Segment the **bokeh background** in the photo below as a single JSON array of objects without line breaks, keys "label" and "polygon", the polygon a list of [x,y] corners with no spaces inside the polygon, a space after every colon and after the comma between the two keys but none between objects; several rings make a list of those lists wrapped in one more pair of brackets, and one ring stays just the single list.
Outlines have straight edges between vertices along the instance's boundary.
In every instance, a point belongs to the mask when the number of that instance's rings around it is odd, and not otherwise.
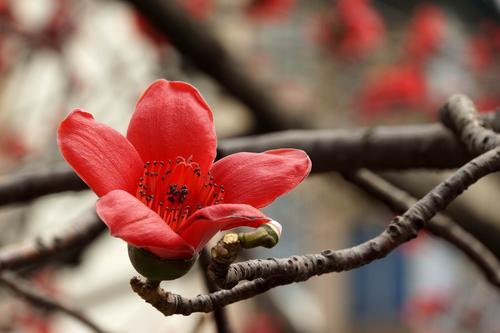
[{"label": "bokeh background", "polygon": [[[280,116],[311,128],[350,128],[365,126],[427,123],[436,121],[436,112],[451,94],[459,92],[471,96],[480,111],[490,111],[500,105],[500,1],[491,0],[405,1],[385,0],[177,0],[199,25],[213,33],[243,68],[288,112]],[[64,163],[56,145],[55,132],[60,121],[77,106],[124,133],[138,96],[151,82],[159,78],[187,81],[197,87],[213,109],[218,138],[249,134],[256,125],[251,111],[185,58],[135,10],[122,0],[0,0],[0,171],[5,178],[14,173],[61,167]],[[324,275],[299,284],[278,288],[255,298],[229,306],[230,322],[235,332],[406,332],[423,333],[500,332],[500,297],[461,253],[443,241],[424,233],[382,260],[348,273]],[[104,235],[88,249],[77,264],[25,273],[39,289],[78,305],[101,326],[113,332],[215,332],[210,315],[164,317],[132,292],[128,282],[135,273],[129,263],[124,242]],[[312,253],[328,248],[338,249],[359,243],[379,233],[394,214],[334,174],[313,175],[291,193],[283,197],[265,210],[268,215],[281,222],[285,230],[280,244],[275,249],[246,252],[247,258]],[[27,204],[0,208],[0,245],[5,245],[53,235],[93,209],[96,196],[88,191],[47,196]],[[0,290],[0,332],[86,332],[86,328],[67,317],[40,311]],[[494,231],[500,230],[497,207],[500,192],[498,179],[491,176],[472,189],[456,205],[456,215],[464,217],[464,211],[491,224]],[[415,194],[422,194],[447,173],[421,172],[385,173],[388,178]],[[196,266],[185,278],[163,284],[166,289],[191,297],[205,291],[200,272]]]}]

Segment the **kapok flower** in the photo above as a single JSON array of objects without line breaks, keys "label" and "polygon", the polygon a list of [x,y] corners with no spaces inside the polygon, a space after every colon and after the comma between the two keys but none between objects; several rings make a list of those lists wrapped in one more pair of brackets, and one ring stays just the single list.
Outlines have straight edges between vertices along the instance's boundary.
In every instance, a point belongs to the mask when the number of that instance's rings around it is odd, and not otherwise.
[{"label": "kapok flower", "polygon": [[317,42],[331,49],[334,55],[338,55],[342,58],[352,60],[361,60],[371,54],[382,43],[385,38],[386,31],[384,22],[381,16],[373,6],[369,0],[340,0],[335,2],[335,6],[333,11],[328,11],[320,16],[315,38]]},{"label": "kapok flower", "polygon": [[252,0],[248,5],[245,10],[248,17],[256,21],[267,22],[278,22],[283,21],[288,18],[296,5],[295,0]]},{"label": "kapok flower", "polygon": [[409,25],[408,37],[406,41],[405,50],[408,59],[419,64],[425,63],[438,50],[444,39],[446,30],[446,16],[440,7],[432,4],[425,4],[418,7]]},{"label": "kapok flower", "polygon": [[[134,247],[143,249],[162,259],[192,259],[217,232],[240,226],[257,227],[272,220],[257,209],[267,205],[299,184],[310,172],[311,162],[306,153],[295,149],[280,149],[257,153],[242,152],[230,155],[214,163],[217,142],[210,108],[196,89],[187,83],[158,80],[151,85],[139,99],[129,125],[126,138],[110,127],[94,120],[92,114],[76,109],[60,125],[58,131],[58,145],[63,156],[76,172],[100,198],[97,203],[97,213],[108,227],[112,235],[122,239]],[[281,228],[277,222],[273,222],[279,232]]]},{"label": "kapok flower", "polygon": [[372,77],[367,80],[365,85],[361,88],[356,100],[356,103],[361,113],[362,117],[368,118],[386,113],[399,108],[409,108],[426,109],[425,105],[428,103],[428,92],[425,74],[420,66],[411,63],[407,64],[398,64],[384,69],[376,73]]}]

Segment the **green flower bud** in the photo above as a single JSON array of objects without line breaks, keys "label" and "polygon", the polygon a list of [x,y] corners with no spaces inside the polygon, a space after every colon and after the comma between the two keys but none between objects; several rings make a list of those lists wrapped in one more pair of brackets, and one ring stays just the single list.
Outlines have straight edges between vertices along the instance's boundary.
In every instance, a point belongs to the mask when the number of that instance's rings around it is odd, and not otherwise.
[{"label": "green flower bud", "polygon": [[138,273],[152,281],[174,280],[186,274],[197,260],[198,254],[193,255],[193,257],[189,259],[163,259],[148,251],[128,244],[128,252],[131,263]]}]

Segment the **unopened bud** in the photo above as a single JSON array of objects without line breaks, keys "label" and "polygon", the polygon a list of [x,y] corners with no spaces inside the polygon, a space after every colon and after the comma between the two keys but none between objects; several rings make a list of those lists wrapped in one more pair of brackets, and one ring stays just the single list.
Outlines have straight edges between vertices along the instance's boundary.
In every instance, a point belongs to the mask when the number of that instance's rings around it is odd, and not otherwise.
[{"label": "unopened bud", "polygon": [[241,245],[245,248],[254,248],[260,246],[268,248],[274,247],[279,241],[281,235],[282,227],[277,221],[272,220],[265,224],[260,225],[256,230],[250,232],[238,234]]}]

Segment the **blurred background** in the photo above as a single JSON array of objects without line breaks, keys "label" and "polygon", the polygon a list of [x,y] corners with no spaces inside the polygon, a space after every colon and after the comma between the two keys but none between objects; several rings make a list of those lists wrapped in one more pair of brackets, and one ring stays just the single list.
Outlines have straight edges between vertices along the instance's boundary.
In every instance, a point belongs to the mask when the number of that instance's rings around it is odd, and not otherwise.
[{"label": "blurred background", "polygon": [[[279,116],[310,128],[350,128],[365,126],[427,123],[436,121],[436,112],[452,93],[469,94],[481,111],[491,111],[500,105],[500,1],[494,0],[403,1],[383,0],[176,0],[201,28],[213,33],[243,70],[287,111]],[[174,46],[125,0],[0,0],[0,171],[5,178],[13,173],[54,168],[65,164],[57,148],[55,135],[58,124],[75,106],[89,111],[99,120],[124,133],[138,96],[151,82],[159,78],[187,81],[197,87],[213,109],[219,139],[247,134],[260,126],[251,110],[175,50]],[[230,323],[235,332],[406,332],[423,333],[500,332],[500,296],[461,253],[442,240],[424,233],[382,260],[348,273],[323,275],[300,284],[277,288],[263,295],[228,307]],[[104,234],[73,265],[52,267],[25,273],[38,288],[81,307],[92,319],[111,332],[215,332],[210,315],[175,316],[166,318],[131,291],[128,281],[135,273],[128,260],[125,243]],[[379,233],[394,214],[343,180],[337,173],[310,176],[301,186],[266,209],[266,213],[285,226],[282,241],[275,249],[246,252],[247,258],[313,253],[329,248],[338,249],[359,243]],[[53,235],[93,209],[95,194],[88,191],[46,196],[28,204],[0,208],[0,242],[1,246]],[[65,316],[42,312],[0,290],[0,332],[87,332],[87,328]],[[500,196],[499,179],[489,176],[451,207],[455,218],[479,223],[500,246],[497,200]],[[385,173],[387,178],[416,195],[421,195],[447,174],[446,172],[418,172]],[[190,297],[205,292],[201,274],[196,266],[186,277],[163,285],[168,290]]]}]

